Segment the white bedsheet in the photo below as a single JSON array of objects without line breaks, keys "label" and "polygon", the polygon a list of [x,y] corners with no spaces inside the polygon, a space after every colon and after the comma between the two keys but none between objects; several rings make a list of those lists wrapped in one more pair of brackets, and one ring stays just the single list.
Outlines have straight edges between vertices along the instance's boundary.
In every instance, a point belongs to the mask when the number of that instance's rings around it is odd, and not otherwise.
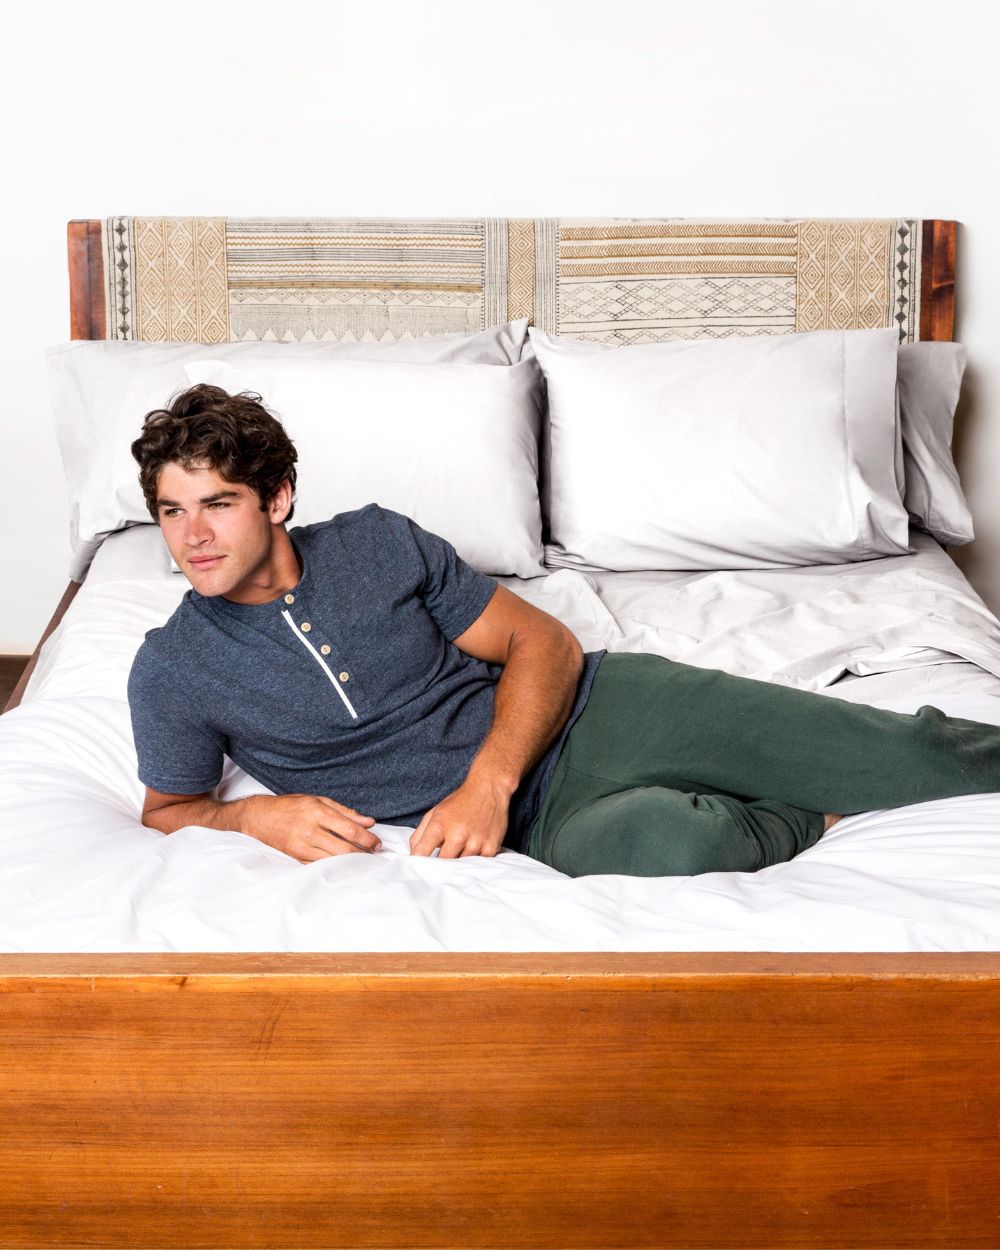
[{"label": "white bedsheet", "polygon": [[[343,855],[305,866],[242,834],[189,827],[167,837],[144,827],[124,686],[132,656],[145,631],[163,622],[188,586],[170,567],[156,527],[146,526],[109,538],[58,631],[49,639],[21,706],[0,718],[0,951],[383,951],[716,950],[829,951],[979,950],[1000,948],[1000,795],[969,796],[846,818],[797,859],[753,874],[719,873],[689,878],[567,877],[516,853],[449,861],[409,857],[406,830],[378,826],[384,849],[374,855]],[[1000,627],[934,540],[916,535],[917,554],[847,566],[699,574],[580,574],[566,569],[527,583],[505,578],[507,584],[567,622],[586,646],[651,652],[911,713],[927,701],[954,715],[1000,724]],[[263,790],[229,763],[220,792],[224,798]]]}]

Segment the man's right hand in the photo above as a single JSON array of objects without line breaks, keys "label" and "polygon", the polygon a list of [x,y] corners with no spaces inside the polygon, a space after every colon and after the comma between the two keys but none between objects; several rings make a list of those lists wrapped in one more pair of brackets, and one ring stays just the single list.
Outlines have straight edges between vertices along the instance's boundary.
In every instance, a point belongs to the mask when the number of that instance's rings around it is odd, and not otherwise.
[{"label": "man's right hand", "polygon": [[300,794],[275,796],[256,795],[228,802],[213,799],[210,794],[194,795],[165,794],[147,788],[142,817],[144,824],[167,834],[189,825],[243,832],[303,862],[310,862],[333,855],[362,851],[373,852],[381,847],[381,840],[369,829],[376,821],[328,797]]},{"label": "man's right hand", "polygon": [[297,795],[255,796],[237,801],[247,805],[241,827],[242,831],[304,862],[311,862],[328,856],[358,851],[373,852],[381,846],[381,841],[368,827],[376,822],[326,796]]}]

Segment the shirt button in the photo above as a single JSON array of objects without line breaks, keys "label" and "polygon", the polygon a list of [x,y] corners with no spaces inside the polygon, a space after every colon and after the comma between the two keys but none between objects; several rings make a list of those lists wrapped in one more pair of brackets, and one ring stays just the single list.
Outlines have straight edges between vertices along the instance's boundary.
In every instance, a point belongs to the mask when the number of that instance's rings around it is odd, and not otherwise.
[{"label": "shirt button", "polygon": [[326,655],[330,654],[331,648],[328,644],[323,644],[320,649],[322,654]]},{"label": "shirt button", "polygon": [[347,682],[349,679],[349,673],[343,670],[339,675],[339,680],[342,682]]},{"label": "shirt button", "polygon": [[295,596],[289,593],[284,596],[284,601],[288,604],[292,604],[295,600]]},{"label": "shirt button", "polygon": [[308,622],[303,622],[300,628],[304,632],[309,632],[311,629],[311,624]]}]

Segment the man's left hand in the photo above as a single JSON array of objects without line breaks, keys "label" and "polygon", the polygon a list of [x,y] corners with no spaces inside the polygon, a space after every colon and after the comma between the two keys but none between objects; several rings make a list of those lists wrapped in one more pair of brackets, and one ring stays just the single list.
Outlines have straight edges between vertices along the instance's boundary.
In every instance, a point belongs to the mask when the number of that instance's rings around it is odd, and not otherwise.
[{"label": "man's left hand", "polygon": [[494,857],[500,848],[508,825],[509,795],[489,783],[467,781],[426,812],[410,839],[410,854],[430,856],[437,847],[441,858],[453,858],[477,855]]}]

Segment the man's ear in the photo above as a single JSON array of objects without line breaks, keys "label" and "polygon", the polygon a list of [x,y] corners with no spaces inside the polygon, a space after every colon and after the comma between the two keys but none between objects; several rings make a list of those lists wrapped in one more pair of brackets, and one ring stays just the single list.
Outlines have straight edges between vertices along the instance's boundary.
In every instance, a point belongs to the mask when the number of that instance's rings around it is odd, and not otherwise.
[{"label": "man's ear", "polygon": [[278,488],[270,501],[268,509],[270,521],[275,524],[280,524],[285,520],[292,505],[292,490],[290,482],[287,478]]}]

